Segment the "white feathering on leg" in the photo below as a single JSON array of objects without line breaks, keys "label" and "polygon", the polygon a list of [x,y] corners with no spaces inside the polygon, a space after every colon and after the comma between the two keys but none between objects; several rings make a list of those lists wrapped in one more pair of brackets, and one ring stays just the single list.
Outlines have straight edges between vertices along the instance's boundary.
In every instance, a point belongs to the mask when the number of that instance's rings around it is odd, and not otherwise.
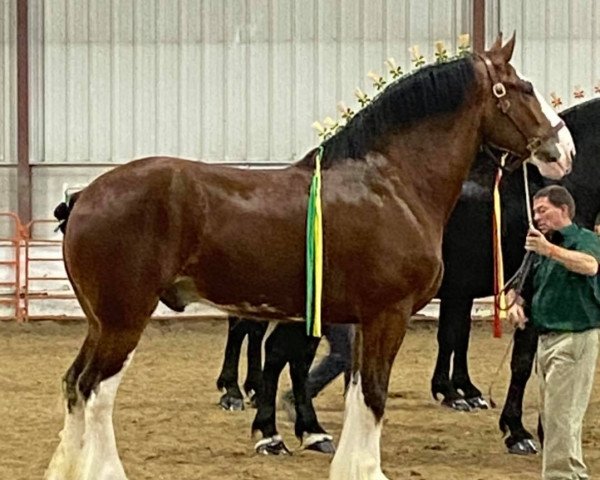
[{"label": "white feathering on leg", "polygon": [[356,381],[351,381],[346,396],[344,422],[338,448],[331,465],[330,472],[330,480],[388,480],[381,470],[380,451],[380,442],[382,426],[381,422],[377,422],[372,411],[366,406],[360,377],[358,373]]}]

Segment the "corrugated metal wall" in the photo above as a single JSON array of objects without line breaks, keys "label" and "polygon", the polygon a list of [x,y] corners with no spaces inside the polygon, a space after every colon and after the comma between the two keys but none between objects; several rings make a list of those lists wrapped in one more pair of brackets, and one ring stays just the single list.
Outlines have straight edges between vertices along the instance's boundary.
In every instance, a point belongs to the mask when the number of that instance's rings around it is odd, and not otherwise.
[{"label": "corrugated metal wall", "polygon": [[12,0],[0,0],[0,119],[1,123],[0,128],[0,163],[16,163],[16,6]]},{"label": "corrugated metal wall", "polygon": [[[16,114],[17,110],[16,93],[16,5],[13,0],[0,0],[0,211],[16,210],[16,167],[10,166],[17,164],[17,129]],[[0,225],[0,232],[6,233],[4,228]]]},{"label": "corrugated metal wall", "polygon": [[[576,0],[571,1],[559,0],[488,0],[486,29],[488,42],[492,41],[499,30],[509,34],[517,30],[517,44],[513,64],[532,80],[535,85],[549,98],[552,92],[561,97],[563,103],[562,108],[587,100],[600,94],[600,2],[593,0]],[[575,98],[574,90],[581,90],[585,93],[582,98]]]},{"label": "corrugated metal wall", "polygon": [[42,0],[32,1],[33,23],[41,29],[32,28],[32,77],[41,79],[32,89],[35,117],[32,121],[32,160],[36,162],[120,162],[144,155],[169,154],[220,162],[289,162],[304,154],[317,140],[310,124],[326,115],[334,116],[338,99],[353,104],[353,92],[357,85],[368,88],[366,74],[369,69],[383,71],[383,60],[392,55],[405,69],[409,66],[408,47],[418,43],[427,57],[431,59],[434,41],[441,39],[454,48],[457,35],[470,30],[471,1],[453,0],[442,3],[428,0],[152,0]]},{"label": "corrugated metal wall", "polygon": [[[311,127],[313,120],[336,115],[337,100],[356,105],[352,92],[357,85],[372,93],[367,71],[384,72],[383,60],[392,55],[405,70],[411,68],[408,49],[416,43],[431,61],[434,41],[442,39],[454,51],[458,34],[471,31],[472,0],[29,0],[30,44],[30,155],[33,165],[33,217],[47,217],[61,195],[63,183],[83,184],[112,165],[145,155],[168,154],[219,162],[252,163],[286,163],[298,158],[319,141]],[[516,29],[518,38],[515,63],[547,97],[552,90],[563,97],[565,105],[573,103],[572,90],[579,84],[589,99],[600,79],[600,3],[590,0],[486,0],[486,28],[488,45],[499,29],[509,33]],[[0,121],[0,164],[16,164],[15,12],[16,0],[0,0]],[[15,168],[0,168],[0,209],[16,210]]]}]

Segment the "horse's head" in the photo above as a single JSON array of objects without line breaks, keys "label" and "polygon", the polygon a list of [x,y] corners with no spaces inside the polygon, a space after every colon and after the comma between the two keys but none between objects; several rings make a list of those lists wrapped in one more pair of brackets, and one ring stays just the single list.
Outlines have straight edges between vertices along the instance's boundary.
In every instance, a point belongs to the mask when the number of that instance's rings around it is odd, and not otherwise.
[{"label": "horse's head", "polygon": [[484,141],[515,154],[519,161],[507,168],[512,169],[516,168],[528,157],[546,178],[559,179],[571,171],[573,157],[575,152],[573,139],[567,128],[555,112],[535,90],[532,84],[520,77],[509,62],[513,53],[515,42],[515,34],[503,47],[500,34],[489,50],[476,57],[481,74],[486,80],[484,95],[485,106],[483,124]]}]

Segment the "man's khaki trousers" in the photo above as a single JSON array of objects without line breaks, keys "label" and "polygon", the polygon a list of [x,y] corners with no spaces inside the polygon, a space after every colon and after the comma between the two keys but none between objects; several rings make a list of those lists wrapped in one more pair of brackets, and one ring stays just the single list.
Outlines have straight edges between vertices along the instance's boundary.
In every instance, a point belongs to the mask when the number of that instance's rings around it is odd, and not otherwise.
[{"label": "man's khaki trousers", "polygon": [[542,480],[575,480],[588,479],[589,475],[583,460],[582,443],[582,423],[588,404],[592,388],[599,343],[599,334],[597,328],[587,331],[575,333],[552,333],[540,335],[537,352],[537,368],[540,385],[540,411],[544,435]]}]

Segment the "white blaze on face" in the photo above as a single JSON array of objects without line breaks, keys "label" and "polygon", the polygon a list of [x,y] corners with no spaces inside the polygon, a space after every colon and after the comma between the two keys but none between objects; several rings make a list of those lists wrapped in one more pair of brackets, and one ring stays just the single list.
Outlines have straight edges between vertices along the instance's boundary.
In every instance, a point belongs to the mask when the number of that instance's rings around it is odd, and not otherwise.
[{"label": "white blaze on face", "polygon": [[[543,159],[535,155],[530,156],[530,160],[539,170],[541,174],[545,177],[557,180],[569,173],[572,169],[573,158],[575,154],[575,148],[572,136],[566,125],[557,132],[558,140],[556,146],[560,153],[560,158],[555,162],[548,162]],[[538,91],[534,88],[535,94],[545,116],[553,127],[557,125],[562,121],[556,112]],[[528,79],[517,72],[518,76],[524,80]]]},{"label": "white blaze on face", "polygon": [[373,413],[365,404],[360,375],[357,374],[357,381],[351,381],[346,395],[344,422],[339,444],[332,462],[330,470],[330,480],[388,480],[381,470],[380,451],[380,442],[382,426],[381,422],[377,422]]}]

